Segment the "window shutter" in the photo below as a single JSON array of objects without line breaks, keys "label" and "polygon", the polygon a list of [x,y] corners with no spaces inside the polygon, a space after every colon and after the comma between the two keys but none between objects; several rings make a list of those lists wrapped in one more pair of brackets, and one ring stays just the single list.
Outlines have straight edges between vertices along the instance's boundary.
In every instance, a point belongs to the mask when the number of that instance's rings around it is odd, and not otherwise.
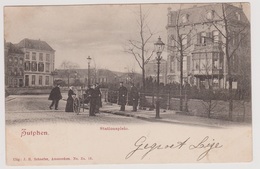
[{"label": "window shutter", "polygon": [[187,72],[191,71],[190,70],[190,62],[191,64],[190,60],[190,56],[187,56]]},{"label": "window shutter", "polygon": [[222,35],[219,31],[219,42],[222,42]]},{"label": "window shutter", "polygon": [[209,32],[209,43],[213,43],[213,32]]},{"label": "window shutter", "polygon": [[189,33],[187,36],[187,43],[188,47],[192,44],[191,41],[191,37]]},{"label": "window shutter", "polygon": [[201,44],[201,32],[199,33],[197,33],[197,44]]}]

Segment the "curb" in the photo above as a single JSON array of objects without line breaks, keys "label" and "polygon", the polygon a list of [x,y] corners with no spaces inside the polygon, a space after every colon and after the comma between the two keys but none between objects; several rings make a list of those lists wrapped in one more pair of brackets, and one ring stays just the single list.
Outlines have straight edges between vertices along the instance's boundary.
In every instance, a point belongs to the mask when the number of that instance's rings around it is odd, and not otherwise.
[{"label": "curb", "polygon": [[147,121],[152,122],[161,122],[171,124],[177,124],[188,125],[204,127],[208,127],[221,128],[226,128],[221,126],[216,125],[212,125],[203,123],[192,123],[183,121],[179,121],[175,120],[173,121],[161,118],[158,119],[154,118],[150,118],[138,115],[133,115],[120,112],[114,112],[110,110],[104,110],[100,112],[107,113],[115,115],[123,116],[127,117],[131,117]]}]

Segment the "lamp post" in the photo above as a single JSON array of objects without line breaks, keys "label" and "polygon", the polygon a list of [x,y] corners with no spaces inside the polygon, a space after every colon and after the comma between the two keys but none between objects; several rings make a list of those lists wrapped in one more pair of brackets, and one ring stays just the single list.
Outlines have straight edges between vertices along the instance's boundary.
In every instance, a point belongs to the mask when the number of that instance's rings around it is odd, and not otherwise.
[{"label": "lamp post", "polygon": [[156,104],[156,118],[160,118],[160,107],[159,92],[159,87],[160,81],[159,83],[160,69],[160,62],[162,58],[161,55],[164,49],[165,45],[161,40],[161,38],[159,37],[157,42],[154,43],[155,49],[157,55],[156,58],[158,67],[157,72],[157,89]]},{"label": "lamp post", "polygon": [[88,63],[88,87],[90,87],[90,67],[91,57],[89,56],[87,57]]}]

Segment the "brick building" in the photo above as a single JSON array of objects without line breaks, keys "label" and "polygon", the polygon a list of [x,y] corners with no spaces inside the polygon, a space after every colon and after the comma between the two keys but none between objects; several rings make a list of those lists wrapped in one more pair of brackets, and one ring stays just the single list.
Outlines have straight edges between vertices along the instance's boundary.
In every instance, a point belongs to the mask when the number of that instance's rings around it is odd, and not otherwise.
[{"label": "brick building", "polygon": [[18,48],[13,44],[9,42],[10,43],[6,43],[5,41],[5,50],[4,48],[5,56],[5,83],[6,87],[23,87],[24,83],[23,81],[24,77],[24,68],[23,70],[24,64],[24,52]]}]

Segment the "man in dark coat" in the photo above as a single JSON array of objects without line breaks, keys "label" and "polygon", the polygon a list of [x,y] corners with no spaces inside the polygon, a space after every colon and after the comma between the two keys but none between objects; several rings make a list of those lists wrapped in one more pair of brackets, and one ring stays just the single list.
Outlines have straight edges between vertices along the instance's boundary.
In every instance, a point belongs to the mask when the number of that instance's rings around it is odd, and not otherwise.
[{"label": "man in dark coat", "polygon": [[89,116],[95,116],[96,103],[97,97],[97,92],[95,90],[95,85],[92,85],[86,92],[87,96],[89,100],[90,107],[89,108]]},{"label": "man in dark coat", "polygon": [[52,106],[55,105],[55,110],[59,110],[58,109],[59,100],[63,98],[62,97],[60,90],[60,85],[57,84],[51,91],[51,92],[49,96],[48,100],[52,100],[52,102],[50,106],[49,107],[51,110],[52,108]]},{"label": "man in dark coat", "polygon": [[118,104],[121,105],[120,111],[125,111],[125,108],[127,96],[127,89],[124,85],[123,87],[123,82],[120,82],[120,85],[118,97]]},{"label": "man in dark coat", "polygon": [[138,103],[139,97],[139,95],[138,90],[134,84],[132,84],[130,92],[130,97],[132,101],[133,107],[133,112],[136,112],[137,110]]}]

